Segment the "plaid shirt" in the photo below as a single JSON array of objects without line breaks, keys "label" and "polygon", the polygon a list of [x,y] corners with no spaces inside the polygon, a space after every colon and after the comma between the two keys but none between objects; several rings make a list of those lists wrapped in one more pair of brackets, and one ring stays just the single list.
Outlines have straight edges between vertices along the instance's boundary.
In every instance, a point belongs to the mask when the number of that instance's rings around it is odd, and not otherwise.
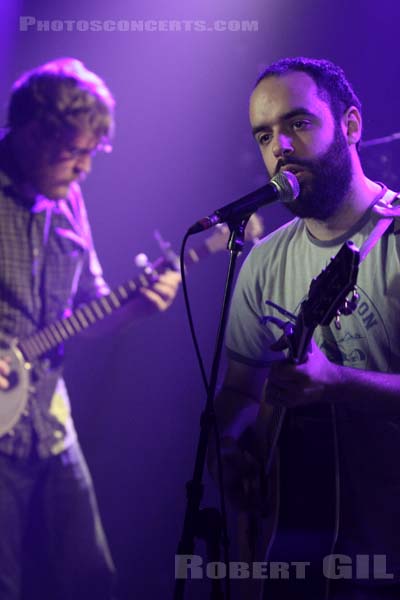
[{"label": "plaid shirt", "polygon": [[[93,246],[85,209],[79,186],[73,183],[67,200],[52,201],[39,196],[34,202],[20,196],[10,179],[9,157],[6,150],[7,141],[0,141],[0,333],[7,338],[23,339],[65,315],[71,308],[108,292]],[[0,437],[0,451],[20,457],[28,457],[35,445],[39,456],[44,457],[61,452],[76,440],[76,434],[70,413],[69,399],[61,374],[62,370],[60,352],[56,352],[50,359],[40,361],[42,367],[36,376],[26,409],[18,422],[11,431]]]}]

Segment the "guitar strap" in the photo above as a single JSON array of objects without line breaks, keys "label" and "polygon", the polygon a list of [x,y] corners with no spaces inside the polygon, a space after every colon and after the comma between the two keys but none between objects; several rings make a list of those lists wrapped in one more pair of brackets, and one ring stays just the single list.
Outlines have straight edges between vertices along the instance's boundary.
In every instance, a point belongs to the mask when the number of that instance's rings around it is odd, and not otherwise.
[{"label": "guitar strap", "polygon": [[382,198],[378,198],[372,209],[373,213],[378,216],[378,220],[369,236],[360,249],[360,263],[364,260],[369,253],[395,220],[394,232],[400,231],[400,205],[393,206],[393,203],[400,199],[400,193],[392,192],[386,192]]}]

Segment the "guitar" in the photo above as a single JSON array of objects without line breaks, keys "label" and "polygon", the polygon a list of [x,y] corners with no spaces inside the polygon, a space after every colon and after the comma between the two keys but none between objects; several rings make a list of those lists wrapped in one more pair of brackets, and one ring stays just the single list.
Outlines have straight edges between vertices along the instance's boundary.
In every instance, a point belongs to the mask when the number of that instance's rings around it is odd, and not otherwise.
[{"label": "guitar", "polygon": [[[179,269],[177,257],[170,248],[163,247],[164,254],[151,265],[147,265],[140,275],[119,286],[106,295],[78,307],[69,315],[54,322],[28,337],[22,340],[0,337],[0,358],[7,358],[11,371],[9,377],[9,388],[0,391],[0,436],[12,430],[26,408],[35,368],[40,369],[39,360],[69,339],[115,312],[136,296],[140,288],[149,287],[157,281],[159,274],[168,268]],[[226,249],[230,230],[224,225],[216,228],[212,235],[208,236],[199,246],[190,249],[184,266],[189,267],[207,256]],[[263,224],[258,216],[252,215],[246,228],[245,237],[246,241],[256,241],[263,231]]]},{"label": "guitar", "polygon": [[[293,528],[293,519],[288,523],[287,515],[293,503],[293,496],[300,487],[301,493],[306,485],[303,476],[295,472],[294,485],[289,481],[285,470],[285,480],[282,486],[281,474],[282,452],[281,443],[284,436],[284,425],[287,409],[273,406],[263,401],[261,405],[256,434],[265,459],[261,474],[263,501],[264,507],[262,513],[244,512],[238,514],[237,527],[239,559],[249,563],[268,561],[272,562],[283,561],[307,560],[304,555],[298,558],[297,552],[300,545],[304,543],[304,537],[290,538],[288,534]],[[359,250],[352,242],[347,241],[326,268],[311,283],[307,297],[302,303],[297,317],[294,323],[279,323],[285,334],[290,359],[297,364],[303,362],[306,358],[314,331],[318,325],[329,325],[334,317],[351,314],[356,307],[357,295],[354,291],[357,279],[359,260]],[[275,587],[271,577],[265,580],[251,578],[240,582],[241,597],[251,600],[266,598],[275,599]],[[319,507],[316,503],[316,498],[312,497],[313,507],[300,526],[296,522],[297,531],[302,532],[319,525]],[[296,597],[299,581],[289,582],[279,582],[277,597],[288,599]],[[299,461],[298,456],[293,456],[293,449],[291,454],[287,452],[286,461],[288,465],[294,462],[298,467]],[[313,453],[326,472],[325,455],[319,454],[314,448]],[[268,383],[264,395],[268,397],[276,392]],[[326,489],[326,495],[336,495],[332,476],[332,489]],[[278,322],[275,318],[265,317],[263,321]],[[283,499],[282,487],[288,492],[287,498]],[[308,456],[303,466],[308,470],[309,466]],[[300,442],[304,442],[304,432],[299,435]],[[328,554],[333,536],[332,532],[328,546]],[[353,296],[349,301],[347,297],[353,289]],[[297,442],[291,438],[292,447]],[[317,598],[323,598],[323,590]],[[307,438],[306,446],[312,442]]]}]

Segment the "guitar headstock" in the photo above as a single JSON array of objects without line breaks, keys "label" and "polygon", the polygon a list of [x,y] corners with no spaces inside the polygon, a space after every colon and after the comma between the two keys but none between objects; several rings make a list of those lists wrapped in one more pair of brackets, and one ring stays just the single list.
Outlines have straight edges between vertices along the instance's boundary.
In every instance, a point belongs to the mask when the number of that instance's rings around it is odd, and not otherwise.
[{"label": "guitar headstock", "polygon": [[[226,250],[230,233],[229,227],[225,224],[222,224],[215,227],[212,234],[206,238],[205,243],[210,253],[215,253],[224,250]],[[264,229],[262,218],[258,215],[254,213],[250,217],[245,229],[245,240],[254,243],[262,236]]]},{"label": "guitar headstock", "polygon": [[335,316],[345,305],[347,295],[354,289],[357,281],[359,262],[359,250],[352,241],[347,241],[328,265],[311,283],[307,299],[302,302],[300,313],[305,326],[314,328],[318,325],[328,325]]}]

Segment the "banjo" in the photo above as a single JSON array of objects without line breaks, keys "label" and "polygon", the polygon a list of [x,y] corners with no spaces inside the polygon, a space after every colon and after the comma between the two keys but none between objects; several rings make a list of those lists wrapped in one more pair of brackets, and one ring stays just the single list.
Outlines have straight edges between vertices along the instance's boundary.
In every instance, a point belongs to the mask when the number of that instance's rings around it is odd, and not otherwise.
[{"label": "banjo", "polygon": [[[10,432],[27,408],[29,394],[33,389],[33,374],[39,366],[39,360],[71,338],[112,314],[138,295],[140,289],[149,287],[157,281],[160,274],[168,268],[178,270],[177,259],[168,243],[162,242],[163,255],[152,264],[146,264],[140,275],[120,285],[109,293],[79,306],[68,315],[48,325],[23,340],[0,336],[0,359],[6,359],[10,367],[9,384],[8,389],[0,389],[0,436]],[[207,256],[225,249],[229,236],[229,229],[226,225],[216,228],[213,234],[205,239],[202,244],[189,250],[184,266],[189,267]],[[254,243],[263,232],[263,226],[260,218],[253,214],[247,225],[245,239]]]}]

